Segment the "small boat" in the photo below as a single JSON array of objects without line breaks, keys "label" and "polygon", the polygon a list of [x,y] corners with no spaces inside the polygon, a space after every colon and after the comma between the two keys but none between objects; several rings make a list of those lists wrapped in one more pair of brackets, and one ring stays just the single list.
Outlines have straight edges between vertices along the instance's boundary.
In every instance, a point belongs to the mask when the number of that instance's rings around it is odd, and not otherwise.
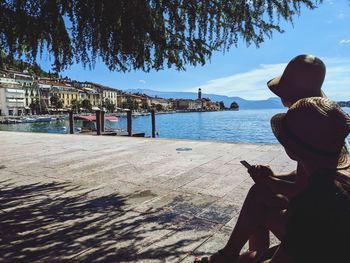
[{"label": "small boat", "polygon": [[51,122],[52,120],[52,118],[50,117],[37,117],[35,121],[36,122]]},{"label": "small boat", "polygon": [[6,118],[0,123],[5,124],[13,124],[22,123],[22,120],[21,119],[13,118]]},{"label": "small boat", "polygon": [[[74,116],[74,119],[77,120],[89,121],[96,122],[96,116],[92,115],[90,116]],[[114,116],[106,116],[103,118],[107,121],[111,121],[116,122],[118,121],[118,118]]]},{"label": "small boat", "polygon": [[[96,131],[96,116],[74,116],[74,119],[77,120],[81,120],[82,122],[82,126],[80,132],[82,133],[87,132]],[[104,118],[105,120],[113,123],[118,122],[119,119],[117,117],[113,116],[105,116]]]},{"label": "small boat", "polygon": [[29,117],[25,117],[23,118],[22,119],[22,123],[32,123],[36,122],[36,118]]},{"label": "small boat", "polygon": [[136,117],[143,116],[142,113],[138,112],[132,112],[132,117]]}]

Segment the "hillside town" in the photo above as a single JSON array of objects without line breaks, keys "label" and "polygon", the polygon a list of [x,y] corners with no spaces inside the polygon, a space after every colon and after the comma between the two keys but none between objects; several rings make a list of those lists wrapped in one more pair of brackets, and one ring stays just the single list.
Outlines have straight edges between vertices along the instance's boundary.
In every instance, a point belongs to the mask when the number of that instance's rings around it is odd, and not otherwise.
[{"label": "hillside town", "polygon": [[32,74],[25,70],[21,71],[10,69],[0,69],[0,116],[17,116],[28,115],[65,113],[71,110],[76,113],[87,112],[92,112],[96,110],[103,110],[110,113],[131,110],[135,112],[147,112],[152,108],[162,112],[173,111],[216,111],[225,109],[223,102],[213,102],[207,98],[202,98],[202,93],[200,88],[198,91],[198,98],[194,100],[188,99],[165,99],[157,97],[153,97],[138,93],[134,94],[128,93],[119,89],[108,87],[97,83],[76,81],[64,76],[64,78],[55,76],[39,77]]}]

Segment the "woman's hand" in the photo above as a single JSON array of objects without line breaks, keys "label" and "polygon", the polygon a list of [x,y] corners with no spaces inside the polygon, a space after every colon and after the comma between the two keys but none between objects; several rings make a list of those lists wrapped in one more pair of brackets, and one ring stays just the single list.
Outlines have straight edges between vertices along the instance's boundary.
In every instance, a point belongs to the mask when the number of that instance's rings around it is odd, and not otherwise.
[{"label": "woman's hand", "polygon": [[269,178],[269,177],[274,176],[274,174],[270,167],[266,165],[252,165],[252,167],[248,169],[248,173],[249,173],[253,180],[256,184],[266,184]]}]

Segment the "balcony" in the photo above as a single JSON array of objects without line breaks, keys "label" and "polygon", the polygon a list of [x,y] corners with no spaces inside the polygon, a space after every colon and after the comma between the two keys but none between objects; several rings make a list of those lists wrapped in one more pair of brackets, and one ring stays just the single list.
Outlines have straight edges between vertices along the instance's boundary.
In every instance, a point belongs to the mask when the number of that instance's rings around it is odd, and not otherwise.
[{"label": "balcony", "polygon": [[24,99],[17,99],[11,98],[13,99],[7,99],[7,107],[23,107],[25,106],[25,102]]}]

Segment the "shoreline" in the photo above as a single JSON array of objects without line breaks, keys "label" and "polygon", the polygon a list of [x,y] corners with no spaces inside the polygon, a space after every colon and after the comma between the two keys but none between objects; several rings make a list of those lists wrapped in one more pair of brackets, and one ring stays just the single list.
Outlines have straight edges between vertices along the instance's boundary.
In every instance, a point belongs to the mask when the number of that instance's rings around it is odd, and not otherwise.
[{"label": "shoreline", "polygon": [[96,132],[94,134],[80,133],[71,134],[67,133],[55,133],[39,132],[17,131],[10,131],[0,130],[0,136],[2,132],[3,133],[37,134],[46,135],[69,136],[78,136],[101,137],[106,137],[111,138],[120,137],[132,139],[143,140],[141,139],[154,140],[169,141],[169,142],[173,141],[182,142],[180,141],[187,142],[196,142],[226,144],[248,145],[263,146],[272,146],[281,145],[278,143],[258,143],[251,142],[229,141],[216,140],[204,139],[200,139],[178,138],[171,138],[159,137],[153,138],[149,136],[142,137],[134,136],[130,136],[118,135],[112,136],[107,134],[105,135],[97,135]]}]

